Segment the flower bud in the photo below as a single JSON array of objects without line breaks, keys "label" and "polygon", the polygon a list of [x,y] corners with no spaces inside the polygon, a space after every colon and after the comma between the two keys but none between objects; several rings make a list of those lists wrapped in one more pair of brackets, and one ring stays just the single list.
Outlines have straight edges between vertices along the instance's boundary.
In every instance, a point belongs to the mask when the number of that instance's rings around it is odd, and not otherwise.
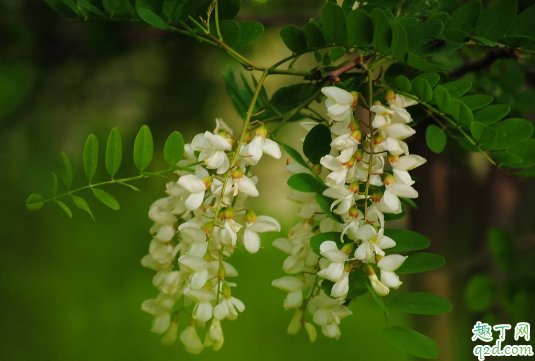
[{"label": "flower bud", "polygon": [[312,166],[312,170],[317,174],[321,174],[322,170],[322,166],[320,164],[316,164]]},{"label": "flower bud", "polygon": [[358,162],[362,161],[364,156],[363,151],[362,149],[358,149],[354,154],[353,156],[357,162]]},{"label": "flower bud", "polygon": [[206,187],[206,189],[209,189],[211,186],[213,181],[213,177],[212,176],[208,176],[202,179],[202,180]]},{"label": "flower bud", "polygon": [[351,138],[355,139],[356,141],[360,142],[362,138],[362,134],[360,130],[356,129],[358,130],[354,130],[351,134]]},{"label": "flower bud", "polygon": [[314,343],[317,338],[317,333],[316,329],[314,325],[310,323],[305,321],[304,323],[304,327],[308,335],[309,339],[311,343]]},{"label": "flower bud", "polygon": [[208,222],[204,224],[201,229],[206,233],[211,233],[213,231],[214,227],[214,223],[212,222]]},{"label": "flower bud", "polygon": [[359,192],[360,188],[359,183],[357,182],[353,182],[349,184],[348,189],[350,191],[354,194],[357,194]]},{"label": "flower bud", "polygon": [[287,330],[288,334],[293,335],[297,334],[299,331],[301,327],[301,321],[303,313],[303,311],[298,309],[295,313],[291,320]]},{"label": "flower bud", "polygon": [[381,201],[383,194],[380,192],[376,192],[372,194],[371,198],[372,202],[376,203]]},{"label": "flower bud", "polygon": [[387,174],[384,179],[383,182],[385,186],[388,185],[395,183],[395,177],[391,174]]},{"label": "flower bud", "polygon": [[257,217],[254,211],[250,210],[247,210],[245,214],[245,221],[249,223],[256,223],[256,217]]},{"label": "flower bud", "polygon": [[389,92],[388,90],[385,96],[385,99],[390,102],[396,99],[396,95],[393,91],[389,90]]},{"label": "flower bud", "polygon": [[255,132],[255,136],[259,136],[263,138],[264,140],[267,136],[268,132],[266,126],[262,124],[257,128]]},{"label": "flower bud", "polygon": [[226,270],[225,272],[225,267],[222,265],[221,265],[218,271],[218,276],[220,279],[224,279],[225,278]]},{"label": "flower bud", "polygon": [[360,128],[360,123],[358,121],[354,120],[352,120],[349,125],[348,128],[348,129],[352,131],[359,130]]},{"label": "flower bud", "polygon": [[231,207],[225,207],[227,208],[222,208],[219,212],[219,218],[224,219],[232,219],[234,216],[234,209]]},{"label": "flower bud", "polygon": [[239,167],[232,171],[231,176],[234,179],[239,179],[243,177],[244,173],[244,171],[240,168]]},{"label": "flower bud", "polygon": [[349,209],[349,216],[353,218],[357,218],[359,216],[360,212],[358,208],[353,206]]},{"label": "flower bud", "polygon": [[381,102],[377,100],[376,102],[375,100],[373,104],[376,105],[380,106],[383,104]]},{"label": "flower bud", "polygon": [[230,286],[226,283],[223,283],[221,292],[223,296],[227,299],[230,299],[232,297],[231,292]]},{"label": "flower bud", "polygon": [[351,243],[347,243],[349,244],[345,244],[342,248],[341,251],[348,255],[352,253],[354,249],[354,245]]},{"label": "flower bud", "polygon": [[386,286],[381,282],[379,280],[375,274],[371,275],[369,275],[369,279],[372,286],[372,287],[377,295],[381,296],[385,296],[389,294],[389,288]]},{"label": "flower bud", "polygon": [[400,155],[395,155],[389,154],[387,157],[387,159],[388,163],[392,165],[393,164],[398,162],[400,157],[398,156]]},{"label": "flower bud", "polygon": [[380,134],[378,134],[373,137],[373,143],[376,145],[381,144],[383,140],[383,136]]}]

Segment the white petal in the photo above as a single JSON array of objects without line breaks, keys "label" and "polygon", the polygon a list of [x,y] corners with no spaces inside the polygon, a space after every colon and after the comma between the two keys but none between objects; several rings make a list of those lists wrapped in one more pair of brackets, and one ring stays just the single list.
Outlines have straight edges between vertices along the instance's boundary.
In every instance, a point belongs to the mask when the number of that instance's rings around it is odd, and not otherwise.
[{"label": "white petal", "polygon": [[394,164],[395,169],[407,170],[411,170],[417,167],[426,163],[426,159],[420,156],[416,155],[406,155],[408,156],[404,156],[400,157],[399,161]]},{"label": "white petal", "polygon": [[358,229],[357,234],[357,239],[365,241],[367,241],[377,236],[377,233],[373,226],[367,224],[363,226]]},{"label": "white petal", "polygon": [[280,159],[281,157],[281,151],[279,146],[277,143],[270,139],[264,139],[264,141],[262,147],[263,152],[276,159]]},{"label": "white petal", "polygon": [[382,270],[390,271],[394,271],[398,269],[403,263],[407,257],[405,256],[400,255],[396,254],[392,254],[384,257],[377,263],[377,266]]},{"label": "white petal", "polygon": [[381,249],[388,249],[394,247],[395,247],[396,243],[394,240],[387,236],[383,236],[381,239],[381,240],[378,245]]},{"label": "white petal", "polygon": [[205,135],[207,141],[214,149],[227,151],[231,149],[231,145],[229,141],[225,138],[220,135],[216,134],[213,134],[209,132],[206,132]]},{"label": "white petal", "polygon": [[409,198],[417,198],[418,196],[418,192],[412,187],[408,185],[395,183],[388,186],[387,189],[390,192],[398,196],[398,197]]},{"label": "white petal", "polygon": [[243,176],[235,181],[238,184],[239,192],[251,197],[258,197],[259,193],[253,181],[249,178],[245,176]]},{"label": "white petal", "polygon": [[212,305],[208,302],[203,302],[196,305],[194,316],[195,320],[196,319],[200,322],[206,322],[212,318],[212,313],[213,309]]},{"label": "white petal", "polygon": [[259,235],[255,232],[250,230],[251,229],[245,229],[244,236],[244,245],[246,249],[249,253],[254,253],[258,252],[260,245],[260,239]]},{"label": "white petal", "polygon": [[347,275],[346,273],[346,275],[342,277],[342,279],[334,284],[331,290],[331,296],[337,298],[344,298],[346,297],[349,290],[349,279]]},{"label": "white petal", "polygon": [[200,179],[194,175],[188,174],[190,175],[185,175],[180,177],[177,183],[189,192],[192,193],[196,193],[203,192],[206,190],[206,186],[204,182]]},{"label": "white petal", "polygon": [[399,278],[394,272],[381,270],[381,282],[385,285],[390,288],[396,289],[400,287],[402,283]]},{"label": "white petal", "polygon": [[380,296],[384,296],[388,295],[389,291],[389,288],[379,281],[379,280],[375,274],[369,276],[370,281],[373,288],[376,293]]},{"label": "white petal", "polygon": [[353,95],[343,89],[336,87],[331,86],[329,87],[324,87],[321,89],[322,93],[332,100],[333,101],[337,103],[344,104],[353,104],[354,100]]},{"label": "white petal", "polygon": [[304,282],[299,279],[295,277],[289,276],[285,276],[283,277],[272,281],[272,286],[273,286],[286,292],[294,292],[300,290],[304,287]]},{"label": "white petal", "polygon": [[262,216],[258,216],[255,223],[249,227],[250,229],[260,233],[271,232],[279,232],[281,228],[279,222],[275,219],[273,217],[261,215]]},{"label": "white petal", "polygon": [[195,210],[199,208],[203,202],[204,198],[204,191],[202,192],[196,193],[192,193],[186,200],[184,204],[188,210]]},{"label": "white petal", "polygon": [[385,131],[388,136],[391,137],[402,139],[406,138],[414,134],[415,134],[415,130],[408,126],[408,125],[400,123],[394,123],[385,128]]}]

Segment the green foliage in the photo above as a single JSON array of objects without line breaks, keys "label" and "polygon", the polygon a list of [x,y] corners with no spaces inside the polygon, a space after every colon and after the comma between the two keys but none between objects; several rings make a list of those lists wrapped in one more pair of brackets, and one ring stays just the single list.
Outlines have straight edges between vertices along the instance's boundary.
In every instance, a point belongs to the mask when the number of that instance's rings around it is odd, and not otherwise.
[{"label": "green foliage", "polygon": [[120,206],[116,199],[110,194],[100,189],[94,188],[92,188],[92,191],[95,197],[96,198],[105,205],[114,210],[119,210]]},{"label": "green foliage", "polygon": [[415,251],[424,249],[428,248],[430,244],[430,240],[426,237],[416,232],[408,230],[400,229],[395,229],[389,228],[385,230],[385,235],[391,238],[396,241],[396,246],[387,250],[390,252],[398,252]]},{"label": "green foliage", "polygon": [[484,312],[491,308],[494,301],[495,293],[495,288],[493,280],[489,276],[483,275],[476,275],[470,279],[467,285],[465,293],[465,301],[469,309],[473,312]]},{"label": "green foliage", "polygon": [[287,25],[281,30],[280,35],[284,43],[292,52],[297,53],[301,53],[306,52],[307,48],[307,41],[305,35],[301,29],[294,25]]},{"label": "green foliage", "polygon": [[172,167],[176,166],[179,161],[182,160],[184,153],[184,140],[181,133],[175,130],[167,139],[164,148],[164,158],[167,163]]},{"label": "green foliage", "polygon": [[418,252],[410,255],[395,273],[400,274],[411,274],[425,272],[434,270],[439,268],[445,265],[445,261],[444,257],[431,253],[422,252]]},{"label": "green foliage", "polygon": [[402,326],[395,326],[393,327],[389,327],[383,330],[382,334],[389,344],[400,350],[421,358],[428,359],[437,359],[439,356],[439,350],[437,345],[432,339],[413,330]]},{"label": "green foliage", "polygon": [[106,169],[109,175],[113,177],[118,171],[120,167],[122,159],[122,141],[119,129],[115,127],[111,131],[109,135],[106,147],[106,156],[105,161]]},{"label": "green foliage", "polygon": [[431,123],[426,129],[426,142],[429,149],[435,153],[441,153],[444,149],[446,145],[447,139],[444,130],[437,126]]},{"label": "green foliage", "polygon": [[419,292],[410,292],[408,293],[402,294],[390,299],[386,306],[390,309],[406,313],[428,315],[438,315],[450,312],[454,308],[450,302],[439,296],[427,293]]},{"label": "green foliage", "polygon": [[287,183],[292,189],[303,192],[322,193],[327,187],[315,177],[310,174],[304,173],[293,174],[288,180]]},{"label": "green foliage", "polygon": [[83,153],[83,165],[85,174],[90,183],[96,172],[98,161],[98,139],[94,134],[90,134],[86,142]]},{"label": "green foliage", "polygon": [[134,145],[134,149],[133,153],[134,161],[135,166],[142,172],[149,166],[152,161],[153,155],[153,142],[152,135],[147,125],[143,125],[140,129],[135,139]]},{"label": "green foliage", "polygon": [[306,157],[314,164],[319,164],[322,157],[330,153],[331,134],[330,129],[326,126],[322,124],[319,124],[312,128],[305,138],[303,145],[303,151]]}]

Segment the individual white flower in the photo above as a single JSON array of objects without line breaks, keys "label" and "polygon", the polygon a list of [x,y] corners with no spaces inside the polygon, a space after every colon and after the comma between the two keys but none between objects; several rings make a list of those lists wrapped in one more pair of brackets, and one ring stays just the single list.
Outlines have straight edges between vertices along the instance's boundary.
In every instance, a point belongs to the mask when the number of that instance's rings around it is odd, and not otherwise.
[{"label": "individual white flower", "polygon": [[320,164],[332,172],[326,177],[325,184],[329,187],[334,188],[338,188],[344,185],[347,178],[352,176],[354,171],[350,172],[351,169],[354,169],[354,161],[351,157],[348,161],[344,162],[339,157],[335,157],[330,155],[326,155],[320,159]]},{"label": "individual white flower", "polygon": [[229,140],[218,134],[213,134],[208,131],[203,134],[196,135],[192,141],[191,146],[193,150],[200,151],[199,157],[199,161],[204,161],[208,169],[216,169],[217,174],[223,174],[228,170],[230,163],[226,154],[225,151],[231,151],[232,146]]},{"label": "individual white flower", "polygon": [[229,298],[225,297],[221,300],[219,304],[215,306],[213,314],[214,318],[218,320],[222,320],[226,318],[230,320],[237,320],[238,312],[242,312],[245,310],[245,306],[242,301],[236,298],[229,295]]},{"label": "individual white flower", "polygon": [[395,94],[391,93],[393,94],[387,94],[387,99],[389,103],[390,106],[396,106],[400,108],[404,108],[417,104],[417,101],[415,100],[399,94]]},{"label": "individual white flower", "polygon": [[405,184],[398,176],[387,175],[385,178],[385,191],[381,199],[380,204],[382,210],[387,212],[396,214],[402,212],[401,203],[399,197],[404,198],[418,198],[418,192],[410,185]]},{"label": "individual white flower", "polygon": [[403,263],[406,259],[408,257],[396,254],[391,254],[393,255],[388,255],[380,259],[377,265],[380,269],[381,283],[390,288],[397,289],[401,286],[402,283],[399,278],[394,271],[396,271]]},{"label": "individual white flower", "polygon": [[375,273],[368,276],[371,284],[376,294],[383,297],[389,294],[389,288],[382,283],[377,277]]},{"label": "individual white flower", "polygon": [[267,134],[267,130],[263,124],[260,127],[256,129],[255,136],[249,143],[243,146],[240,151],[240,154],[247,163],[252,165],[256,165],[264,154],[267,154],[276,159],[281,159],[281,151],[279,145],[271,139],[266,138]]},{"label": "individual white flower", "polygon": [[162,345],[173,345],[176,341],[178,333],[178,322],[176,321],[172,321],[168,329],[164,335],[161,340]]},{"label": "individual white flower", "polygon": [[246,220],[246,227],[244,233],[244,243],[246,250],[250,253],[255,253],[259,250],[260,246],[260,237],[258,233],[273,232],[279,232],[281,228],[277,220],[271,217],[267,216],[256,216],[253,211],[248,211],[245,216]]},{"label": "individual white flower", "polygon": [[310,192],[302,192],[292,189],[289,194],[287,198],[292,201],[296,203],[300,204],[299,211],[298,209],[297,215],[298,217],[307,219],[308,218],[312,218],[318,210],[318,205],[315,198],[315,194]]},{"label": "individual white flower", "polygon": [[222,225],[216,227],[214,231],[214,235],[218,241],[227,246],[232,246],[232,247],[236,246],[236,242],[238,237],[237,234],[243,226],[238,223],[233,219],[229,218],[224,220]]},{"label": "individual white flower", "polygon": [[189,194],[185,201],[186,208],[189,210],[195,210],[199,208],[203,202],[205,193],[207,186],[203,180],[192,174],[180,177],[177,183],[186,190]]},{"label": "individual white flower", "polygon": [[197,222],[193,220],[194,221],[188,221],[182,224],[178,228],[183,244],[189,245],[188,252],[187,250],[188,255],[196,256],[200,258],[204,257],[207,251],[208,247],[207,237],[205,232],[201,228]]},{"label": "individual white flower", "polygon": [[189,286],[193,289],[199,289],[203,287],[206,283],[208,279],[209,275],[208,271],[210,264],[205,260],[199,257],[190,255],[186,255],[179,257],[178,262],[180,267],[192,273],[189,282]]},{"label": "individual white flower", "polygon": [[317,338],[317,332],[315,327],[314,326],[314,325],[309,322],[304,321],[304,326],[307,333],[309,337],[310,342],[313,343],[314,343]]},{"label": "individual white flower", "polygon": [[277,288],[288,293],[284,301],[283,306],[286,310],[290,309],[294,309],[300,307],[303,301],[303,288],[305,287],[305,283],[300,279],[295,277],[289,276],[284,276],[284,277],[277,279],[272,282],[272,286]]},{"label": "individual white flower", "polygon": [[327,98],[325,102],[325,105],[327,109],[327,112],[330,118],[335,121],[341,121],[348,120],[352,115],[353,106],[355,99],[352,94],[340,88],[331,86],[332,87],[323,87],[321,91]]},{"label": "individual white flower", "polygon": [[220,320],[218,320],[214,319],[211,324],[209,330],[207,334],[207,337],[210,342],[206,342],[204,343],[208,346],[213,346],[214,351],[218,351],[222,346],[224,342],[223,330],[222,329]]},{"label": "individual white flower", "polygon": [[250,178],[246,176],[241,168],[236,168],[232,173],[232,186],[231,190],[232,194],[236,197],[240,193],[250,197],[258,197],[259,193],[254,182]]},{"label": "individual white flower", "polygon": [[291,335],[296,335],[299,331],[301,329],[303,316],[303,312],[301,309],[297,309],[294,314],[289,324],[287,329],[287,333]]},{"label": "individual white flower", "polygon": [[174,247],[171,243],[167,242],[165,243],[155,239],[153,239],[149,246],[149,255],[152,259],[154,261],[162,265],[166,264],[172,261],[176,255],[177,247]]},{"label": "individual white flower", "polygon": [[416,155],[408,155],[397,158],[398,157],[390,157],[394,160],[390,163],[394,174],[399,181],[404,184],[409,185],[415,184],[411,177],[408,171],[413,169],[425,163],[426,159],[420,156]]},{"label": "individual white flower", "polygon": [[341,250],[338,249],[336,242],[332,241],[324,241],[320,246],[320,254],[324,257],[330,261],[327,267],[321,270],[317,273],[319,276],[334,282],[338,281],[342,276],[344,272],[345,263],[349,259],[347,254]]},{"label": "individual white flower", "polygon": [[163,293],[160,293],[156,299],[149,299],[143,302],[141,307],[143,311],[148,313],[154,316],[151,332],[162,334],[166,332],[169,328],[171,324],[171,317],[170,313],[176,301],[174,297]]},{"label": "individual white flower", "polygon": [[357,239],[363,241],[356,250],[354,255],[356,259],[364,261],[368,263],[375,263],[375,255],[385,255],[383,249],[393,248],[396,244],[395,241],[384,235],[384,230],[381,228],[378,232],[372,225],[366,224],[358,229],[357,234]]},{"label": "individual white flower", "polygon": [[187,293],[187,296],[191,298],[196,304],[193,310],[193,318],[201,322],[206,322],[212,318],[213,308],[211,301],[217,299],[213,292],[211,292],[205,289],[195,289],[197,290],[192,290]]},{"label": "individual white flower", "polygon": [[196,326],[190,325],[185,328],[180,335],[180,340],[184,345],[186,349],[189,353],[195,354],[199,354],[204,350],[204,346],[197,333]]},{"label": "individual white flower", "polygon": [[337,339],[341,334],[340,330],[338,326],[340,324],[340,320],[352,314],[352,313],[348,308],[343,305],[344,300],[337,300],[327,296],[324,294],[320,294],[320,295],[313,297],[309,303],[308,308],[313,315],[313,320],[317,325],[321,326],[323,334],[327,337]]}]

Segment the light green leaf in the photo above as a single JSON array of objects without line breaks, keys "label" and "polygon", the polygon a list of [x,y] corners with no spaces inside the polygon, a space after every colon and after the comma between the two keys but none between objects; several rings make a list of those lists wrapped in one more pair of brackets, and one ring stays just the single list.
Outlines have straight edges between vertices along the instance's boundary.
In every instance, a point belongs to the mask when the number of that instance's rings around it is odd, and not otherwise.
[{"label": "light green leaf", "polygon": [[533,133],[533,127],[532,123],[524,119],[516,118],[511,118],[499,122],[491,126],[496,131],[497,135],[496,139],[493,141],[482,145],[483,150],[500,150],[509,148],[525,140],[530,138]]},{"label": "light green leaf", "polygon": [[140,189],[130,184],[123,181],[124,182],[118,181],[117,180],[117,184],[121,185],[126,186],[126,187],[138,192],[140,191]]},{"label": "light green leaf", "polygon": [[346,22],[346,17],[345,13],[342,8],[333,2],[327,2],[324,7],[322,11],[321,17],[323,24],[322,31],[324,35],[326,43],[329,44],[335,43],[336,44],[343,44],[347,41]]},{"label": "light green leaf", "polygon": [[383,330],[382,334],[389,344],[402,351],[424,359],[437,359],[439,356],[439,349],[435,342],[430,338],[409,328],[398,326],[390,327]]},{"label": "light green leaf", "polygon": [[446,135],[443,129],[437,126],[432,124],[427,127],[426,132],[426,143],[430,150],[437,154],[442,152],[444,150],[447,140]]},{"label": "light green leaf", "polygon": [[482,123],[487,125],[491,125],[504,118],[510,111],[510,106],[505,104],[498,104],[494,105],[490,105],[474,113],[474,120]]},{"label": "light green leaf", "polygon": [[120,206],[116,199],[110,194],[100,189],[96,188],[92,188],[92,191],[95,197],[104,204],[110,208],[114,210],[119,210]]},{"label": "light green leaf", "polygon": [[307,192],[322,193],[327,187],[321,182],[316,178],[310,174],[304,173],[293,174],[288,180],[287,183],[292,189],[297,190],[303,192]]},{"label": "light green leaf", "polygon": [[465,291],[465,301],[470,311],[480,313],[484,312],[490,309],[494,303],[495,293],[495,288],[493,280],[488,275],[476,275],[469,280]]},{"label": "light green leaf", "polygon": [[167,163],[172,166],[176,166],[179,161],[183,158],[184,152],[184,140],[182,134],[177,131],[173,131],[167,139],[164,148],[164,158]]},{"label": "light green leaf", "polygon": [[41,194],[33,193],[28,198],[26,202],[26,206],[28,210],[37,210],[41,209],[44,205],[44,198]]},{"label": "light green leaf", "polygon": [[412,85],[410,81],[406,76],[402,75],[398,75],[395,79],[396,86],[402,91],[407,93],[411,91],[412,87]]},{"label": "light green leaf", "polygon": [[359,9],[355,9],[347,14],[346,24],[346,28],[348,36],[348,42],[353,45],[361,47],[366,47],[370,46],[373,40],[373,24],[371,20],[368,16],[363,10]]},{"label": "light green leaf", "polygon": [[84,199],[80,197],[75,195],[71,195],[73,201],[76,206],[81,209],[87,212],[94,221],[95,219],[90,208],[88,204]]},{"label": "light green leaf", "polygon": [[420,273],[429,271],[437,269],[445,265],[445,261],[444,257],[431,253],[421,252],[410,254],[410,255],[396,272],[398,274],[407,274]]},{"label": "light green leaf", "polygon": [[331,148],[330,144],[332,140],[331,135],[330,129],[326,126],[322,124],[318,124],[309,132],[305,138],[303,145],[303,151],[305,156],[314,164],[319,164],[321,158],[326,155],[330,153]]},{"label": "light green leaf", "polygon": [[422,292],[410,292],[408,293],[402,294],[390,299],[386,306],[389,308],[401,312],[414,314],[431,315],[438,315],[451,312],[453,308],[452,304],[447,300],[439,296]]},{"label": "light green leaf", "polygon": [[316,49],[321,48],[325,46],[325,41],[323,33],[317,24],[310,22],[305,24],[302,28],[302,32],[304,33],[307,44],[309,50],[312,49]]},{"label": "light green leaf", "polygon": [[482,7],[480,0],[472,0],[456,9],[453,13],[450,19],[447,24],[447,30],[456,30],[461,31],[467,34],[471,33],[474,28],[477,18],[480,16]]},{"label": "light green leaf", "polygon": [[153,156],[153,140],[152,135],[148,126],[144,124],[140,129],[135,139],[133,154],[135,166],[141,171],[144,171],[150,164],[152,160]]},{"label": "light green leaf", "polygon": [[64,203],[58,200],[55,200],[56,204],[67,214],[69,218],[72,218],[72,212],[68,206]]},{"label": "light green leaf", "polygon": [[109,135],[106,147],[106,155],[105,161],[106,169],[109,175],[113,177],[118,171],[120,167],[122,159],[122,142],[120,133],[118,128],[114,127],[111,131]]},{"label": "light green leaf", "polygon": [[83,161],[84,171],[87,178],[90,182],[93,178],[96,172],[98,161],[98,139],[94,134],[90,134],[85,144],[83,154]]},{"label": "light green leaf", "polygon": [[505,36],[511,28],[516,17],[517,13],[517,0],[501,0],[482,13],[480,17],[477,20],[475,27],[474,33],[476,36],[495,41]]},{"label": "light green leaf", "polygon": [[400,229],[385,229],[385,236],[389,237],[396,242],[396,246],[387,250],[389,252],[394,252],[415,251],[424,249],[428,248],[430,244],[430,240],[426,237],[416,232],[408,230]]},{"label": "light green leaf", "polygon": [[438,106],[439,110],[443,112],[447,113],[451,112],[449,106],[451,101],[451,97],[449,93],[442,85],[438,85],[434,90],[434,100],[435,102]]},{"label": "light green leaf", "polygon": [[260,22],[252,21],[243,22],[239,23],[240,31],[240,40],[237,46],[240,47],[245,45],[257,39],[263,34],[265,30],[264,26]]},{"label": "light green leaf", "polygon": [[68,189],[70,189],[72,185],[73,177],[73,173],[71,163],[66,153],[62,152],[63,167],[61,175],[63,182],[67,188]]},{"label": "light green leaf", "polygon": [[57,175],[53,172],[52,173],[52,193],[54,197],[57,193],[58,189],[58,179]]},{"label": "light green leaf", "polygon": [[461,101],[466,105],[468,106],[471,111],[474,111],[483,108],[492,102],[493,98],[492,96],[486,95],[467,95],[469,96],[464,96],[458,99]]},{"label": "light green leaf", "polygon": [[303,53],[307,51],[307,44],[305,36],[301,29],[294,25],[288,25],[283,27],[280,33],[280,36],[287,48],[293,52],[298,54]]},{"label": "light green leaf", "polygon": [[459,98],[471,89],[472,85],[471,81],[461,79],[443,84],[442,85],[448,92],[452,98]]},{"label": "light green leaf", "polygon": [[156,28],[163,30],[168,30],[170,27],[163,18],[148,8],[144,7],[139,7],[136,9],[139,16],[143,21]]},{"label": "light green leaf", "polygon": [[383,297],[378,295],[375,291],[374,289],[369,282],[366,282],[365,285],[372,297],[376,303],[381,309],[385,314],[388,314],[389,312],[384,303],[383,298]]},{"label": "light green leaf", "polygon": [[408,52],[409,47],[408,42],[407,35],[402,25],[398,23],[394,23],[392,26],[392,42],[391,47],[394,58],[401,61],[405,61],[405,58]]}]

